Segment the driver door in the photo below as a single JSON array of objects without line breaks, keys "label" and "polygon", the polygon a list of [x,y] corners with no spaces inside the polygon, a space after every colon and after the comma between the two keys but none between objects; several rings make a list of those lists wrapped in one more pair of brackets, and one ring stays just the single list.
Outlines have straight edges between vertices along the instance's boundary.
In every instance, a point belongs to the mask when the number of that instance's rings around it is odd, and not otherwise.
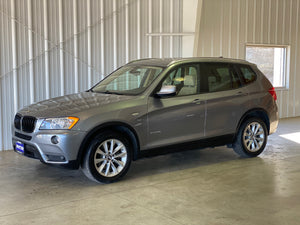
[{"label": "driver door", "polygon": [[196,64],[189,64],[180,66],[171,71],[164,79],[161,85],[172,85],[176,86],[176,96],[157,98],[159,97],[149,97],[148,102],[148,144],[147,148],[152,148],[191,141],[201,139],[204,134],[205,108],[205,101],[199,93],[200,82],[199,71],[199,66]]}]

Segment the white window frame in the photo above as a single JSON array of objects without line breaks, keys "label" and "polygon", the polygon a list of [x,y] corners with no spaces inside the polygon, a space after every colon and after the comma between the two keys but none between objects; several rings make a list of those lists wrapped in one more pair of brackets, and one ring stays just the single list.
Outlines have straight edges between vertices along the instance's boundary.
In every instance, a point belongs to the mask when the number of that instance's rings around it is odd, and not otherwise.
[{"label": "white window frame", "polygon": [[[247,47],[252,47],[271,48],[284,48],[285,50],[285,52],[283,60],[283,68],[282,85],[280,86],[274,86],[274,83],[273,86],[278,90],[284,90],[289,88],[289,80],[290,62],[290,46],[288,45],[279,45],[261,44],[257,44],[247,43],[245,46],[245,58],[247,61]],[[258,68],[260,68],[259,63],[253,63],[257,64]],[[264,71],[262,70],[261,70],[262,72]],[[250,60],[249,62],[251,62]]]}]

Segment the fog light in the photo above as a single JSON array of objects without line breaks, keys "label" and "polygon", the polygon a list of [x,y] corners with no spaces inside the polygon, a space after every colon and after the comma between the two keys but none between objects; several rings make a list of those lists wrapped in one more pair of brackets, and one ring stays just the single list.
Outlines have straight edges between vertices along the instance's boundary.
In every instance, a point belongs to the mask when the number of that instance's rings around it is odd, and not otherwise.
[{"label": "fog light", "polygon": [[65,162],[66,160],[64,156],[58,155],[46,155],[48,159],[48,161],[55,162]]},{"label": "fog light", "polygon": [[59,137],[55,136],[52,136],[51,138],[51,142],[54,144],[58,144],[59,142]]}]

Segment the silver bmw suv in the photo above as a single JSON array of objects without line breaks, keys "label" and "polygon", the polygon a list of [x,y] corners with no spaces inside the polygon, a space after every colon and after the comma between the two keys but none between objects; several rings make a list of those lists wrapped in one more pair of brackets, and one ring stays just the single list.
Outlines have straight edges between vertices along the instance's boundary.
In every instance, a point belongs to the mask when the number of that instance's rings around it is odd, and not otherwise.
[{"label": "silver bmw suv", "polygon": [[241,60],[218,58],[183,58],[179,59],[144,59],[131,62],[119,68],[89,90],[85,92],[54,98],[33,104],[22,109],[15,116],[13,125],[12,142],[15,151],[25,156],[38,159],[47,164],[63,164],[76,169],[81,167],[85,175],[92,180],[99,182],[108,183],[118,180],[127,172],[132,161],[149,154],[159,154],[176,150],[198,149],[204,147],[226,145],[243,157],[254,157],[260,154],[265,148],[268,136],[276,131],[278,123],[278,115],[275,90],[269,81],[258,69],[254,64]]}]

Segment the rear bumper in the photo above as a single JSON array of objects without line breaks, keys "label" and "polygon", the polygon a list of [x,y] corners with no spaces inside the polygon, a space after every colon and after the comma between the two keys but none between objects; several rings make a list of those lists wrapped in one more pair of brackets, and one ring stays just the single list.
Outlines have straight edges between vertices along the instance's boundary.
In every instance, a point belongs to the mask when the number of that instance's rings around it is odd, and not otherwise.
[{"label": "rear bumper", "polygon": [[278,122],[280,121],[277,120],[273,120],[275,121],[270,122],[270,129],[269,134],[272,134],[276,132],[278,126]]},{"label": "rear bumper", "polygon": [[271,108],[273,109],[269,114],[269,119],[270,125],[269,134],[272,134],[276,132],[278,125],[279,121],[279,117],[278,108],[276,102],[274,102],[274,106]]}]

